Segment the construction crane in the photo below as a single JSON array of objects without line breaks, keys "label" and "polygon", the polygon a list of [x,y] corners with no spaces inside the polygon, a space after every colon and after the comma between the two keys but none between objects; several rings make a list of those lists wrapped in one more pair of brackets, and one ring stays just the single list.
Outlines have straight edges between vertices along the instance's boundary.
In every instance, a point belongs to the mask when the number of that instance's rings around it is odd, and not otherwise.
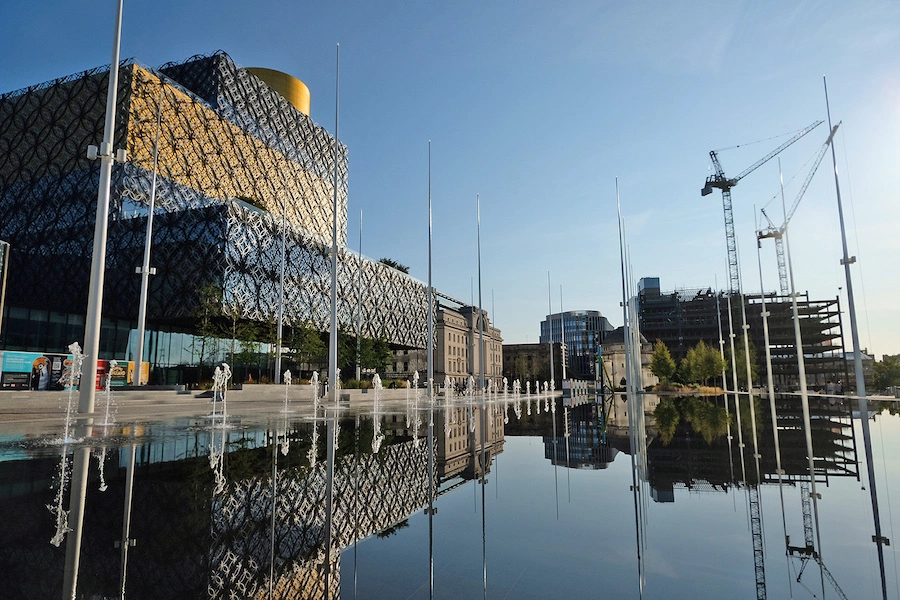
[{"label": "construction crane", "polygon": [[783,236],[792,217],[805,193],[829,146],[833,141],[834,136],[841,123],[840,122],[834,126],[825,142],[817,153],[814,163],[807,176],[796,198],[785,216],[783,224],[779,227],[775,227],[772,221],[765,212],[765,208],[760,211],[768,223],[768,228],[757,233],[758,241],[767,238],[774,238],[776,246],[776,254],[778,267],[780,290],[782,295],[787,295],[789,291],[788,278],[783,240]]},{"label": "construction crane", "polygon": [[730,291],[737,292],[740,288],[740,281],[731,196],[731,189],[743,178],[764,164],[811,131],[824,121],[819,120],[801,130],[790,139],[736,176],[732,178],[726,177],[715,150],[709,152],[715,172],[707,177],[705,185],[701,190],[701,195],[705,196],[711,194],[714,187],[722,190],[726,234],[726,242],[728,257]]}]

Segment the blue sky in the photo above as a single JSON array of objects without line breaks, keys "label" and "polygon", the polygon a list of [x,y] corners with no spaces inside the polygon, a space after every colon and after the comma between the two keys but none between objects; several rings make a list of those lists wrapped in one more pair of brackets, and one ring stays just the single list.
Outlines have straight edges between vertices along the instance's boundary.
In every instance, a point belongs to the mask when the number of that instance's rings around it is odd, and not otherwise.
[{"label": "blue sky", "polygon": [[[789,133],[826,117],[822,76],[827,75],[833,120],[843,122],[835,143],[851,254],[859,258],[852,270],[862,345],[878,356],[900,352],[900,202],[900,4],[894,1],[822,2],[451,2],[296,2],[261,0],[254,2],[125,2],[121,54],[152,66],[222,49],[241,66],[261,66],[289,72],[311,87],[313,120],[334,132],[335,46],[340,43],[340,138],[350,149],[349,241],[357,247],[359,211],[363,211],[363,252],[374,258],[389,257],[409,266],[414,277],[427,279],[427,143],[432,141],[432,197],[434,205],[434,283],[438,289],[467,302],[477,289],[476,194],[481,197],[482,299],[507,343],[535,342],[548,308],[548,271],[554,312],[563,309],[600,309],[615,326],[621,322],[615,179],[619,188],[635,277],[660,276],[663,289],[728,286],[721,193],[699,196],[710,165],[709,150],[741,145],[719,153],[726,175],[734,176],[779,145]],[[0,93],[110,62],[115,3],[51,2],[4,2],[0,8]],[[797,287],[817,299],[846,297],[832,166],[829,153],[795,214],[790,232]],[[759,291],[753,208],[771,204],[769,215],[781,215],[777,163],[774,159],[743,179],[733,191],[734,215],[745,291]],[[789,205],[797,194],[808,161],[828,135],[824,124],[781,154]],[[773,247],[763,246],[765,289],[778,288]]]}]

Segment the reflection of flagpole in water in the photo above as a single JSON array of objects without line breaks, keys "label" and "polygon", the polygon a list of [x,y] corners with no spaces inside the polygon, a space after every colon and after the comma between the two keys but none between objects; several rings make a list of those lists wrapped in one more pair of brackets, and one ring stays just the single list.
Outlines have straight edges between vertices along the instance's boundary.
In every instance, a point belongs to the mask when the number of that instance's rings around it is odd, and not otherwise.
[{"label": "reflection of flagpole in water", "polygon": [[747,483],[744,452],[744,448],[740,407],[740,399],[736,367],[734,338],[735,338],[733,323],[731,298],[734,292],[729,290],[728,299],[728,315],[730,346],[732,359],[731,365],[732,369],[733,394],[735,405],[735,410],[737,422],[738,442],[739,453],[741,465],[741,477],[742,482]]},{"label": "reflection of flagpole in water", "polygon": [[[89,465],[90,449],[86,447],[76,449],[74,453],[70,487],[69,511],[66,515],[62,513],[61,499],[65,484],[65,470],[67,445],[63,448],[63,457],[61,465],[60,500],[57,516],[57,535],[52,543],[59,545],[62,541],[61,535],[69,533],[66,543],[66,560],[64,570],[63,593],[65,598],[76,598],[77,583],[82,537],[82,531]],[[64,441],[68,443],[72,396],[76,382],[83,379],[82,365],[83,355],[77,343],[68,346],[74,357],[69,377],[66,383],[69,390],[69,407],[67,411]],[[79,419],[71,439],[81,439],[90,434],[93,420],[89,418]],[[93,388],[94,384],[93,378],[88,384]],[[121,19],[121,3],[119,15]]]},{"label": "reflection of flagpole in water", "polygon": [[556,518],[559,519],[559,505],[558,482],[558,446],[557,431],[556,414],[554,409],[552,416],[552,447],[553,455],[554,485],[556,508]]},{"label": "reflection of flagpole in water", "polygon": [[119,542],[121,549],[120,598],[123,600],[126,598],[126,582],[128,550],[135,542],[130,538],[130,532],[133,491],[136,448],[136,444],[132,443],[129,449],[129,456],[128,463],[126,467],[126,485],[125,492],[122,537]]},{"label": "reflection of flagpole in water", "polygon": [[[271,505],[270,534],[270,563],[268,589],[269,597],[273,598],[275,574],[274,572],[275,558],[275,533],[277,506],[277,496],[278,492],[277,485],[277,459],[279,452],[279,433],[277,427],[274,430],[274,437],[272,440],[272,451],[273,455],[271,481],[271,494],[272,500]],[[287,436],[286,428],[283,435]]]},{"label": "reflection of flagpole in water", "polygon": [[[633,380],[627,364],[626,367],[626,401],[628,405],[629,432],[631,451],[632,485],[635,519],[636,547],[637,554],[639,597],[643,598],[643,583],[644,579],[643,566],[643,558],[641,538],[641,510],[638,497],[639,482],[637,477],[635,417],[634,408],[631,404],[632,397],[631,388]],[[623,338],[625,346],[625,356],[629,364],[631,360],[631,345],[629,327],[629,319],[627,285],[625,262],[625,247],[624,232],[618,186],[618,181],[616,177],[616,191],[620,255],[620,264],[622,288],[623,328]]]},{"label": "reflection of flagpole in water", "polygon": [[718,291],[718,286],[716,280],[716,304],[720,354],[722,361],[722,370],[721,374],[722,378],[723,397],[726,415],[726,421],[729,458],[730,477],[730,481],[733,485],[734,479],[733,452],[732,447],[733,437],[731,429],[731,421],[730,416],[727,385],[726,364],[720,305],[720,295]]},{"label": "reflection of flagpole in water", "polygon": [[[811,428],[811,422],[803,345],[793,272],[788,231],[786,227],[783,234],[785,253],[787,259],[792,305],[792,311],[800,388],[802,409],[811,489],[810,496],[812,500],[815,525],[816,541],[821,557],[821,537],[818,512],[815,470]],[[779,160],[779,169],[783,210],[785,206],[784,195],[783,177]],[[824,596],[824,573],[819,562],[822,592]]]},{"label": "reflection of flagpole in water", "polygon": [[359,474],[360,452],[359,444],[361,432],[360,431],[360,417],[358,413],[355,418],[354,475],[354,496],[353,503],[354,525],[355,523],[353,538],[354,538],[353,551],[354,560],[353,585],[354,599],[357,599],[358,569],[358,543],[360,535],[360,519],[359,496],[360,478]]},{"label": "reflection of flagpole in water", "polygon": [[[84,446],[76,449],[74,455],[71,481],[68,523],[71,527],[66,540],[66,561],[64,571],[64,579],[63,592],[65,598],[76,598],[77,584],[82,538],[82,532],[88,480],[88,472],[90,456],[90,447]],[[79,437],[86,437],[90,432],[92,419],[80,419],[78,429]]]},{"label": "reflection of flagpole in water", "polygon": [[[761,312],[763,327],[766,360],[767,382],[767,389],[769,398],[776,463],[776,470],[778,478],[778,486],[780,498],[784,539],[788,539],[787,533],[786,514],[784,501],[783,480],[784,472],[781,457],[779,432],[774,384],[768,323],[769,312],[766,305],[766,295],[763,280],[763,274],[760,249],[762,236],[759,222],[757,222],[757,258],[760,284]],[[789,553],[785,552],[788,573],[790,568],[790,560]],[[789,589],[792,593],[792,584],[790,575],[788,579]]]}]

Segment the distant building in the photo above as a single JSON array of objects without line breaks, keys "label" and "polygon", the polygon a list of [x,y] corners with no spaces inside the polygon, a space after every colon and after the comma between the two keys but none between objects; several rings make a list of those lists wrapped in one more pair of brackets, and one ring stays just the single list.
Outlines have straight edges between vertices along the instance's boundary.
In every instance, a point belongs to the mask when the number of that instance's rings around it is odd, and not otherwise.
[{"label": "distant building", "polygon": [[[602,347],[602,355],[604,371],[604,381],[611,381],[614,389],[625,387],[626,373],[625,359],[626,355],[625,348],[624,327],[619,327],[607,335]],[[641,334],[641,364],[642,384],[644,388],[658,384],[659,380],[650,369],[650,363],[652,359],[653,345],[646,340],[648,339]]]},{"label": "distant building", "polygon": [[[508,344],[502,346],[503,360],[503,374],[507,379],[510,386],[515,379],[519,380],[524,392],[526,381],[550,381],[551,377],[550,358],[551,349],[549,343],[532,343],[530,344]],[[561,390],[563,345],[559,343],[553,343],[553,372],[556,390]]]},{"label": "distant building", "polygon": [[564,418],[567,422],[564,430],[557,433],[557,437],[543,436],[544,454],[555,465],[584,470],[596,470],[608,468],[620,451],[610,444],[606,434],[606,416],[603,412],[601,404],[591,402],[564,409]]},{"label": "distant building", "polygon": [[[840,382],[842,390],[844,394],[856,394],[855,357],[855,352],[851,350],[845,353],[847,375],[844,379],[836,378],[832,382]],[[875,357],[869,354],[867,349],[863,349],[861,353],[863,372],[863,379],[867,392],[874,390],[874,371]]]},{"label": "distant building", "polygon": [[597,310],[576,310],[548,315],[540,325],[540,342],[547,345],[550,341],[564,343],[567,349],[567,377],[571,379],[593,380],[595,376],[597,354],[606,334],[614,329],[606,318]]},{"label": "distant building", "polygon": [[[470,375],[478,382],[481,370],[480,354],[481,340],[481,330],[478,321],[478,308],[470,306],[451,306],[453,302],[440,295],[435,317],[434,378],[436,384],[443,385],[448,376],[452,385],[465,386]],[[491,325],[487,312],[482,310],[485,362],[484,366],[485,380],[500,386],[503,376],[503,363],[502,336],[500,330]],[[387,378],[413,380],[414,372],[418,372],[420,385],[425,385],[427,376],[427,348],[395,350],[393,364],[386,374]]]},{"label": "distant building", "polygon": [[[666,344],[676,361],[682,360],[689,350],[702,340],[715,348],[719,348],[720,324],[727,358],[730,362],[728,294],[710,289],[661,291],[658,278],[642,278],[638,286],[638,305],[640,332],[652,343],[659,339]],[[843,357],[843,346],[839,299],[810,300],[807,292],[798,297],[807,381],[811,387],[824,388],[828,381],[849,380]],[[769,292],[765,297],[775,389],[785,390],[797,389],[799,384],[791,298]],[[744,296],[750,343],[756,348],[758,372],[762,378],[765,372],[765,343],[762,314],[762,297],[758,294]],[[732,300],[732,327],[739,340],[742,323],[740,303],[735,296]],[[754,385],[764,385],[763,381],[754,381]]]}]

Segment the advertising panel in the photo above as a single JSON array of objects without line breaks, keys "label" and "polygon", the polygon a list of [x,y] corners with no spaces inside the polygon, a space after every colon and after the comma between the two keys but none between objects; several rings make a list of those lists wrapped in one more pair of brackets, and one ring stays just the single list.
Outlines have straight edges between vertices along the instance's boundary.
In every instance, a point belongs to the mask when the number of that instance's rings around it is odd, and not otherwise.
[{"label": "advertising panel", "polygon": [[60,381],[67,356],[63,354],[48,354],[32,352],[4,351],[0,360],[0,388],[7,389],[58,390],[64,389]]},{"label": "advertising panel", "polygon": [[[63,354],[12,351],[0,351],[0,389],[37,390],[37,391],[62,390],[64,386],[60,381],[64,373],[70,371],[72,363],[72,356]],[[110,374],[110,361],[98,359],[97,374],[95,380],[95,390],[104,390],[107,383],[107,374],[111,375],[110,381],[111,387],[120,387],[134,384],[134,361],[119,361]],[[146,382],[149,374],[149,362],[142,362],[143,377]]]}]

